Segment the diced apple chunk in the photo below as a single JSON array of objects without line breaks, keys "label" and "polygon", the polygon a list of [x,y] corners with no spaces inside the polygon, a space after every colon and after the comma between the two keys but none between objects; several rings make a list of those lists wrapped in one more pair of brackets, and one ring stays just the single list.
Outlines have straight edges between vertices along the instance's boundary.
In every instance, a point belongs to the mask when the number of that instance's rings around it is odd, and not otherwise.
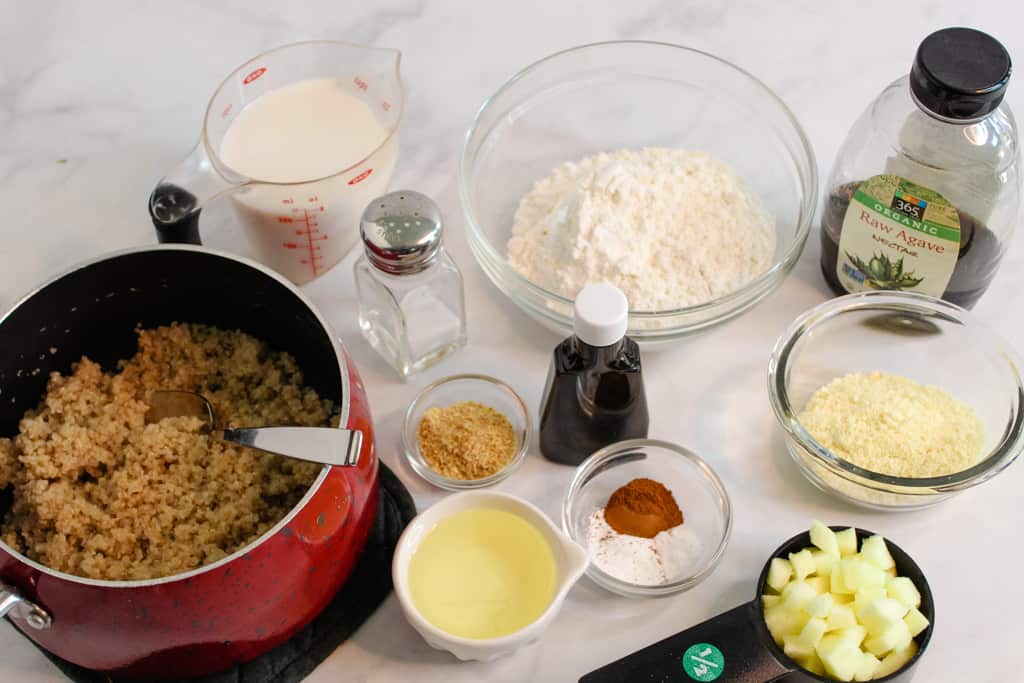
[{"label": "diced apple chunk", "polygon": [[878,534],[865,539],[862,543],[860,553],[864,559],[881,570],[889,570],[895,568],[895,563],[889,551],[884,538]]},{"label": "diced apple chunk", "polygon": [[882,659],[881,663],[875,672],[875,678],[880,678],[887,676],[900,670],[912,659],[917,652],[917,644],[912,640],[910,644],[906,649],[898,652],[894,651]]},{"label": "diced apple chunk", "polygon": [[834,556],[829,554],[819,549],[815,548],[810,551],[815,562],[816,567],[815,574],[822,577],[830,577],[833,566],[838,559]]},{"label": "diced apple chunk", "polygon": [[862,653],[857,645],[852,645],[841,637],[836,635],[828,635],[823,638],[816,650],[827,674],[836,680],[845,681],[851,681],[861,663]]},{"label": "diced apple chunk", "polygon": [[815,653],[810,656],[796,661],[802,668],[811,673],[821,676],[825,674],[825,669],[823,664],[817,654]]},{"label": "diced apple chunk", "polygon": [[858,556],[850,556],[842,559],[840,563],[843,584],[851,591],[855,592],[860,588],[886,585],[886,577],[883,571],[865,561]]},{"label": "diced apple chunk", "polygon": [[899,651],[907,648],[912,640],[910,630],[906,623],[901,619],[879,634],[870,636],[864,643],[864,648],[869,652],[880,657],[892,651]]},{"label": "diced apple chunk", "polygon": [[783,650],[786,655],[795,661],[806,659],[815,654],[815,646],[807,642],[799,635],[785,635],[783,641]]},{"label": "diced apple chunk", "polygon": [[841,558],[852,555],[857,554],[857,543],[856,530],[852,528],[848,528],[835,534]]},{"label": "diced apple chunk", "polygon": [[853,681],[869,681],[874,679],[877,670],[881,663],[879,659],[870,653],[862,652],[862,656],[861,663],[854,676]]},{"label": "diced apple chunk", "polygon": [[765,610],[781,602],[781,597],[777,595],[771,595],[765,594],[761,596],[762,606]]},{"label": "diced apple chunk", "polygon": [[804,609],[812,618],[826,618],[830,613],[835,603],[834,599],[830,593],[825,592],[818,595],[809,602]]},{"label": "diced apple chunk", "polygon": [[818,595],[830,592],[830,579],[825,577],[812,576],[803,581],[814,589]]},{"label": "diced apple chunk", "polygon": [[847,587],[843,579],[843,575],[841,565],[837,562],[833,567],[830,579],[830,591],[834,594],[854,594],[856,590],[852,590]]},{"label": "diced apple chunk", "polygon": [[773,558],[770,564],[766,582],[768,586],[777,592],[781,592],[789,581],[793,574],[793,570],[792,566],[788,560],[781,558]]},{"label": "diced apple chunk", "polygon": [[854,604],[854,608],[857,614],[869,604],[875,601],[887,598],[888,596],[886,589],[883,587],[868,587],[859,589],[855,595]]},{"label": "diced apple chunk", "polygon": [[910,631],[912,637],[915,637],[925,630],[930,624],[929,620],[916,608],[911,608],[904,618],[904,621],[907,625]]},{"label": "diced apple chunk", "polygon": [[826,621],[828,631],[834,631],[858,625],[854,611],[850,606],[838,604],[833,606]]},{"label": "diced apple chunk", "polygon": [[811,618],[800,632],[799,637],[805,642],[815,648],[827,631],[826,620],[819,618]]},{"label": "diced apple chunk", "polygon": [[819,521],[815,520],[812,524],[810,530],[810,539],[812,544],[824,552],[836,558],[840,557],[840,552],[836,534],[830,528]]},{"label": "diced apple chunk", "polygon": [[816,572],[816,567],[813,557],[808,549],[804,549],[797,553],[789,553],[789,561],[796,576],[796,580],[801,581]]},{"label": "diced apple chunk", "polygon": [[919,592],[911,579],[907,577],[895,577],[888,580],[886,588],[888,596],[898,601],[903,604],[908,608],[916,608],[920,606],[921,602],[921,597]]},{"label": "diced apple chunk", "polygon": [[843,639],[852,645],[859,647],[867,635],[867,631],[863,626],[855,625],[838,630],[831,634]]},{"label": "diced apple chunk", "polygon": [[795,609],[783,603],[781,603],[764,611],[765,623],[774,639],[779,646],[783,645],[785,635],[798,635],[810,618],[802,609]]},{"label": "diced apple chunk", "polygon": [[781,597],[784,604],[795,609],[803,609],[809,601],[818,595],[817,591],[814,587],[807,583],[802,581],[794,581],[785,586],[782,592]]},{"label": "diced apple chunk", "polygon": [[[857,610],[857,615],[860,623],[864,625],[872,636],[880,636],[888,631],[896,624],[903,624],[903,618],[907,612],[907,608],[897,601],[890,598],[884,598],[867,603],[862,609]],[[881,652],[870,651],[875,654],[880,656],[889,650]]]}]

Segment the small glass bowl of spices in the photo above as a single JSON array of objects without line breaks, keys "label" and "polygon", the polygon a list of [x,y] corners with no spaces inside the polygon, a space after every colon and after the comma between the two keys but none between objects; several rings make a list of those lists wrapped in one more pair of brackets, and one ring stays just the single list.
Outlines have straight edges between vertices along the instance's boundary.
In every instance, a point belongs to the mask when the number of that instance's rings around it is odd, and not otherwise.
[{"label": "small glass bowl of spices", "polygon": [[403,446],[408,462],[415,472],[433,485],[450,490],[476,489],[492,485],[505,479],[519,467],[525,458],[530,440],[532,427],[527,407],[519,395],[505,383],[493,377],[477,374],[461,374],[444,378],[427,386],[414,398],[406,412],[403,429]]},{"label": "small glass bowl of spices", "polygon": [[725,551],[732,528],[732,506],[723,484],[707,463],[687,449],[671,443],[649,439],[634,439],[619,442],[598,450],[579,466],[571,483],[562,509],[562,526],[569,536],[587,549],[591,561],[586,573],[595,583],[612,592],[629,597],[660,597],[694,588],[715,569]]},{"label": "small glass bowl of spices", "polygon": [[1009,344],[960,307],[934,297],[903,292],[875,291],[843,296],[813,308],[797,318],[778,340],[769,364],[768,381],[770,403],[784,432],[787,448],[804,475],[818,488],[864,507],[885,510],[910,510],[930,506],[990,479],[1010,465],[1024,449],[1024,365]]}]

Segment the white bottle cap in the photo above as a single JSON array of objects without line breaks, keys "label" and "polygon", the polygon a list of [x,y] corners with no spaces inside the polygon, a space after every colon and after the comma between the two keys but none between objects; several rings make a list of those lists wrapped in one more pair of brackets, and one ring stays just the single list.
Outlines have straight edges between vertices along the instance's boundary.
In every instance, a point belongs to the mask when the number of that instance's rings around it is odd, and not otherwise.
[{"label": "white bottle cap", "polygon": [[576,337],[588,345],[600,347],[616,343],[625,336],[628,322],[628,301],[622,291],[609,283],[596,283],[585,286],[576,296],[574,307],[574,330]]}]

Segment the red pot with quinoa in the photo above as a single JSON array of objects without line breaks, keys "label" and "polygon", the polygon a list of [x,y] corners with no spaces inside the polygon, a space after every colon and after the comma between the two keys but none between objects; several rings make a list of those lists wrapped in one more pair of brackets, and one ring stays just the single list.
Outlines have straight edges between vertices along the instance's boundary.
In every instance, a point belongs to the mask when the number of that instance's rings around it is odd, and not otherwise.
[{"label": "red pot with quinoa", "polygon": [[[140,580],[94,579],[52,569],[0,541],[0,608],[24,634],[49,651],[79,665],[118,676],[150,680],[204,675],[253,658],[287,640],[323,609],[348,577],[366,542],[377,505],[377,464],[370,411],[359,375],[326,320],[290,282],[254,262],[199,247],[164,245],[116,253],[80,266],[48,282],[19,302],[0,321],[0,437],[14,437],[24,414],[40,405],[51,371],[67,375],[84,355],[111,371],[138,351],[137,328],[151,329],[180,321],[241,331],[265,343],[269,348],[290,354],[308,386],[337,407],[340,427],[362,430],[365,439],[356,468],[322,467],[296,504],[259,537],[211,564],[163,577]],[[9,487],[0,492],[0,517],[8,514],[14,504],[14,491]]]}]

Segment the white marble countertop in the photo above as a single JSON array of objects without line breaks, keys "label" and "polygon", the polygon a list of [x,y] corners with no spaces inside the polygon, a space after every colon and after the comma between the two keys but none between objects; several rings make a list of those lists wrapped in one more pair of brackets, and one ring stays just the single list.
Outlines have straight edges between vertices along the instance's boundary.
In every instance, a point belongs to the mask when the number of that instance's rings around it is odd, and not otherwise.
[{"label": "white marble countertop", "polygon": [[[781,95],[805,126],[824,175],[855,116],[883,86],[908,69],[918,40],[935,27],[967,24],[992,32],[1024,62],[1024,5],[1008,0],[869,2],[856,3],[666,0],[482,3],[383,0],[367,3],[197,2],[119,4],[4,0],[0,6],[0,198],[6,208],[0,242],[0,306],[5,307],[46,276],[89,256],[154,240],[144,203],[156,180],[181,159],[196,141],[207,98],[223,75],[250,56],[275,45],[313,37],[401,48],[408,95],[400,162],[391,186],[415,188],[436,197],[449,218],[448,245],[465,273],[472,345],[408,384],[397,379],[357,334],[350,257],[307,289],[346,341],[368,387],[383,460],[399,473],[423,509],[443,494],[418,480],[399,458],[400,414],[419,386],[454,371],[482,371],[509,379],[535,410],[555,337],[528,320],[488,283],[467,250],[455,186],[456,162],[466,127],[480,103],[516,70],[541,57],[570,46],[606,39],[641,38],[679,43],[710,51],[753,72]],[[802,259],[781,290],[746,316],[677,348],[645,358],[653,436],[682,443],[702,454],[722,476],[735,504],[735,531],[720,568],[696,590],[647,602],[614,597],[585,581],[573,590],[563,611],[541,642],[492,664],[463,663],[429,648],[404,621],[394,597],[308,678],[312,681],[565,681],[751,598],[757,573],[770,550],[815,518],[882,531],[912,553],[930,578],[939,609],[932,646],[918,669],[917,681],[1013,681],[1022,637],[1024,554],[1020,533],[1024,465],[1019,464],[991,482],[929,512],[884,515],[855,509],[821,494],[802,478],[787,455],[766,398],[765,371],[770,346],[793,316],[828,297],[818,270],[818,239],[813,233]],[[1024,245],[1019,235],[976,314],[1023,350]],[[572,470],[548,464],[534,451],[522,470],[498,488],[529,498],[555,516]],[[0,680],[37,683],[62,680],[59,673],[5,623],[0,626]],[[225,215],[210,211],[206,232],[212,247],[230,243]],[[1017,75],[1008,100],[1024,112],[1024,77]]]}]

